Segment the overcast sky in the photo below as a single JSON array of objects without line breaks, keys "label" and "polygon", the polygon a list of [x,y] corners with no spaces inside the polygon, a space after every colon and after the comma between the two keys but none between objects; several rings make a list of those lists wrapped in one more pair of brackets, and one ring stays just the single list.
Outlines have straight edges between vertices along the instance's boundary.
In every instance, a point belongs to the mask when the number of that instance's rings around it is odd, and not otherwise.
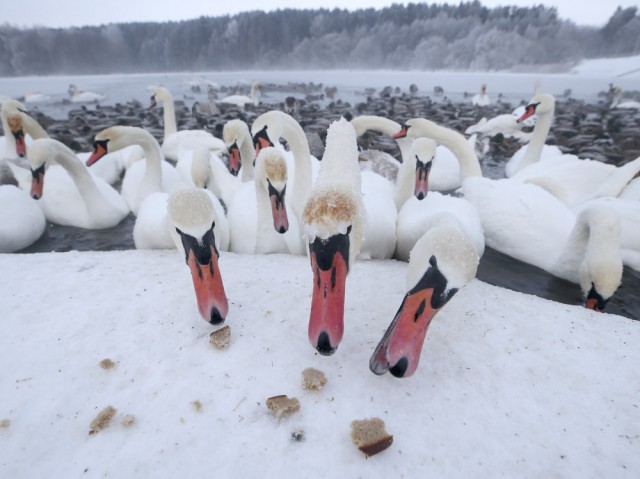
[{"label": "overcast sky", "polygon": [[[218,16],[254,10],[262,10],[271,11],[280,8],[346,8],[350,10],[370,7],[379,8],[396,3],[412,3],[407,1],[379,0],[350,0],[334,1],[312,0],[168,0],[110,0],[106,1],[84,0],[3,0],[0,21],[22,27],[35,26],[61,27],[91,25],[120,22],[181,20],[195,18],[203,15],[210,16]],[[488,7],[507,5],[530,6],[540,4],[557,7],[560,17],[574,21],[578,25],[603,26],[618,6],[628,7],[638,5],[638,0],[482,0],[482,4]],[[459,1],[440,0],[432,3],[448,3],[457,5]]]}]

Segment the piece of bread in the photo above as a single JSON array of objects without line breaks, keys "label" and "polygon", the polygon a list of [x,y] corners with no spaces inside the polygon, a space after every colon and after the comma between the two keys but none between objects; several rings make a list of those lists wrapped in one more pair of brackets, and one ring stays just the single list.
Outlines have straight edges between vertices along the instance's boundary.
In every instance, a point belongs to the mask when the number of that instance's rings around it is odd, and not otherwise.
[{"label": "piece of bread", "polygon": [[386,430],[384,421],[378,418],[373,418],[362,420],[354,420],[351,424],[351,436],[352,440],[367,457],[374,455],[388,448],[393,443],[393,436],[388,434]]},{"label": "piece of bread", "polygon": [[229,324],[215,331],[210,334],[210,341],[213,346],[217,349],[222,349],[226,348],[229,344],[230,338],[230,333],[231,333]]},{"label": "piece of bread", "polygon": [[319,390],[323,388],[327,382],[327,378],[323,372],[314,368],[307,368],[302,371],[302,385],[303,389],[308,390]]},{"label": "piece of bread", "polygon": [[115,415],[117,411],[113,406],[108,406],[102,410],[90,424],[90,429],[89,434],[92,435],[97,433],[107,427]]},{"label": "piece of bread", "polygon": [[111,369],[115,367],[116,365],[116,363],[112,360],[108,358],[105,358],[99,362],[99,366],[103,369]]},{"label": "piece of bread", "polygon": [[286,414],[289,414],[298,411],[300,408],[300,404],[298,398],[290,398],[286,395],[277,395],[279,396],[274,396],[267,399],[266,402],[267,407],[279,418]]}]

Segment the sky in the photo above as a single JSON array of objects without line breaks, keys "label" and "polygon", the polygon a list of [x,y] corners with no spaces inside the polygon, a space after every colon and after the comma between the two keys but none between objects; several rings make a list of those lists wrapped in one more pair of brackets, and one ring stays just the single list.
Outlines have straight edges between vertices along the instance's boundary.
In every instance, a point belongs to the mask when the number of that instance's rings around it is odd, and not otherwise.
[{"label": "sky", "polygon": [[[160,21],[193,19],[203,15],[210,16],[218,16],[256,10],[272,11],[281,8],[311,9],[316,8],[345,8],[352,10],[371,7],[380,8],[396,3],[411,3],[404,1],[382,0],[364,0],[334,1],[312,0],[236,0],[232,2],[204,2],[200,0],[182,0],[178,2],[160,2],[156,0],[112,0],[106,4],[92,0],[60,0],[53,2],[49,0],[22,0],[18,2],[6,1],[2,9],[2,21],[21,27],[37,26],[56,27],[78,26],[137,21]],[[637,6],[639,0],[539,0],[481,0],[482,4],[488,7],[503,5],[531,6],[539,4],[556,7],[561,18],[569,19],[580,25],[603,26],[619,5],[624,7]],[[448,3],[458,4],[457,0]],[[446,3],[440,1],[432,3]]]}]

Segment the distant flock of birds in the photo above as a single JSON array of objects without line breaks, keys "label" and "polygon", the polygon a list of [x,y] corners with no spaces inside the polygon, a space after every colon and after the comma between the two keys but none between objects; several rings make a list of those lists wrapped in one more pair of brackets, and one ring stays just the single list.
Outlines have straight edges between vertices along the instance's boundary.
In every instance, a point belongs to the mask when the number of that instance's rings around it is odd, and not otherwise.
[{"label": "distant flock of birds", "polygon": [[[385,117],[366,115],[334,121],[328,128],[322,158],[313,157],[303,128],[287,111],[273,110],[259,115],[250,126],[237,118],[226,122],[220,139],[203,130],[177,130],[173,96],[166,87],[154,87],[150,105],[163,104],[164,139],[161,145],[146,129],[132,126],[110,126],[94,136],[92,152],[77,154],[60,142],[49,137],[20,101],[3,101],[4,158],[0,165],[0,252],[20,251],[42,236],[47,222],[93,229],[111,228],[130,214],[135,215],[134,240],[137,249],[178,248],[191,271],[199,312],[206,321],[219,326],[229,314],[220,251],[248,254],[286,253],[309,256],[313,278],[308,335],[311,343],[322,355],[334,354],[343,337],[346,277],[354,260],[394,258],[408,263],[406,297],[369,361],[371,372],[406,377],[415,373],[430,320],[475,276],[485,245],[580,285],[586,308],[602,311],[621,283],[624,264],[640,272],[640,158],[619,167],[565,154],[545,143],[553,122],[556,99],[550,94],[536,93],[527,106],[511,114],[483,121],[467,130],[467,134],[511,134],[525,144],[506,165],[504,180],[484,178],[472,138],[423,118],[410,118],[402,124]],[[396,140],[402,162],[380,152],[368,152],[374,167],[362,169],[356,138],[371,129]],[[243,105],[256,102],[260,84],[254,84],[251,96],[225,99]],[[68,91],[73,98],[101,99],[72,85]],[[488,100],[485,84],[475,100],[480,105]],[[522,125],[535,119],[532,133],[522,133]],[[210,109],[219,101],[210,95]],[[122,179],[119,191],[110,186]]]}]

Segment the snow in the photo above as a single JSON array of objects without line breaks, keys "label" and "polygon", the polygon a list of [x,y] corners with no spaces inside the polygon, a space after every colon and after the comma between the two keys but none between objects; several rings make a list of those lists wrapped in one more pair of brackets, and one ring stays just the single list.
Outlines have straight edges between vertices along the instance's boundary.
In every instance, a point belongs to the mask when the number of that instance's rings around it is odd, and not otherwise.
[{"label": "snow", "polygon": [[581,61],[577,66],[572,69],[572,73],[583,75],[605,75],[609,77],[619,77],[627,74],[634,73],[636,79],[640,73],[640,55],[635,56],[614,58],[604,58]]},{"label": "snow", "polygon": [[[521,294],[473,280],[452,299],[432,322],[416,375],[406,379],[373,375],[368,368],[369,358],[404,297],[406,263],[390,261],[356,261],[347,280],[345,338],[333,357],[318,356],[307,339],[312,274],[307,257],[284,255],[243,255],[221,252],[220,266],[230,304],[231,343],[226,350],[213,349],[208,338],[214,328],[200,318],[188,269],[177,251],[72,252],[0,256],[2,319],[0,323],[0,398],[0,478],[187,477],[369,478],[378,477],[508,477],[531,478],[638,477],[640,470],[640,322]],[[367,459],[350,440],[351,420],[380,417],[395,440],[389,449]],[[264,405],[267,398],[281,394],[300,399],[301,410],[278,420]],[[329,380],[321,391],[302,390],[301,371],[308,367],[321,369]],[[109,404],[118,410],[108,428],[89,436],[90,423]],[[98,364],[107,357],[117,364],[113,369],[102,369]],[[129,414],[136,419],[128,428],[120,423]],[[293,441],[291,433],[303,433],[303,441]]]}]

